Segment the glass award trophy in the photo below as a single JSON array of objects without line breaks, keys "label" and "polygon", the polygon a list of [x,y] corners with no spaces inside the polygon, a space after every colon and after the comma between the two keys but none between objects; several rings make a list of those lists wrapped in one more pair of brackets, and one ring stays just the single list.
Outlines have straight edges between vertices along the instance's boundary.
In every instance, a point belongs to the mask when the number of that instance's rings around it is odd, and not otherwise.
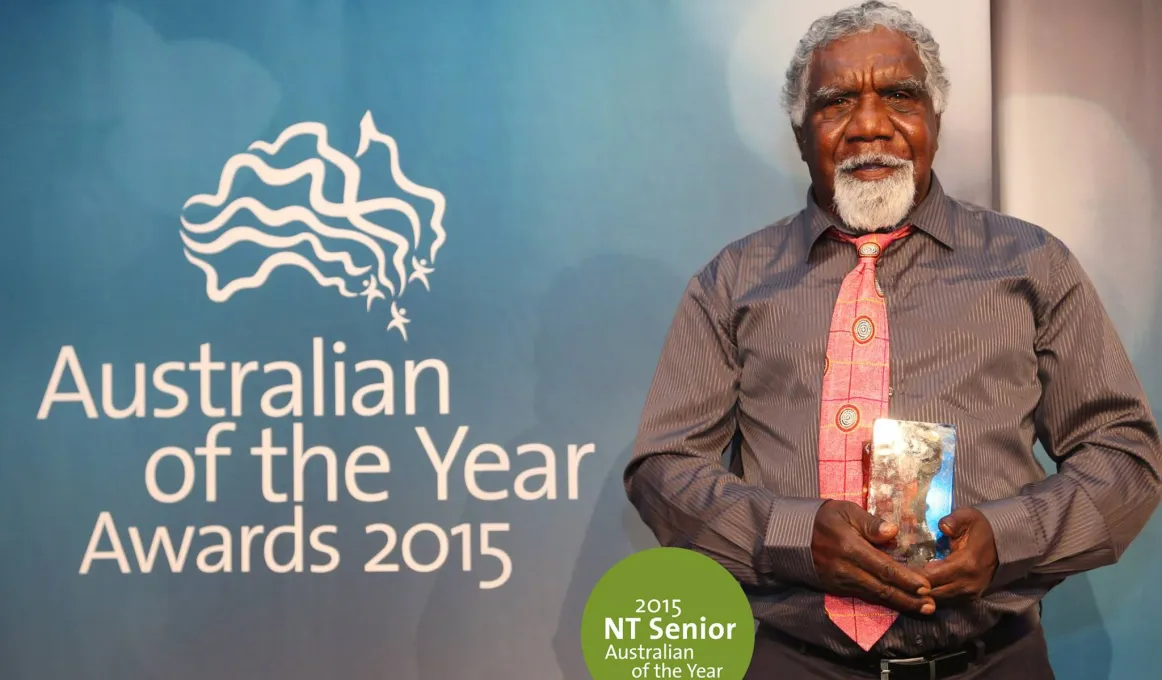
[{"label": "glass award trophy", "polygon": [[896,540],[885,549],[896,559],[911,566],[920,567],[929,561],[947,556],[949,548],[947,539],[939,529],[938,522],[952,511],[956,429],[953,425],[889,419],[876,419],[873,425],[873,438],[864,456],[867,506],[868,513],[897,525],[899,529]]}]

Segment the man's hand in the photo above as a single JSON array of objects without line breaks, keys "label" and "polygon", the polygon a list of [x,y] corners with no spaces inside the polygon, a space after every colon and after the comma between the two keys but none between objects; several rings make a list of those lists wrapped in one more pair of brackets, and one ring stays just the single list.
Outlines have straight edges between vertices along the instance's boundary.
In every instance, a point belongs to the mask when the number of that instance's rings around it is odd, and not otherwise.
[{"label": "man's hand", "polygon": [[992,581],[998,561],[993,530],[984,515],[974,508],[967,507],[957,509],[940,521],[940,527],[950,542],[951,552],[945,559],[929,562],[922,571],[932,586],[931,596],[937,600],[973,599],[979,597]]},{"label": "man's hand", "polygon": [[847,501],[827,500],[822,504],[815,518],[812,551],[815,567],[825,591],[834,595],[853,596],[900,611],[930,614],[935,610],[935,602],[928,596],[932,585],[925,576],[898,563],[876,546],[891,543],[899,529],[869,514],[858,505]]}]

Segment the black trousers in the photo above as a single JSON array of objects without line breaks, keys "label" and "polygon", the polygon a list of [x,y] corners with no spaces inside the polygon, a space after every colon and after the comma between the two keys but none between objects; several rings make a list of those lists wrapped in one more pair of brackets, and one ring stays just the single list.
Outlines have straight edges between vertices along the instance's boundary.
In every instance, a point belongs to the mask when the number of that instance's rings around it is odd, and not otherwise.
[{"label": "black trousers", "polygon": [[[743,680],[862,680],[879,677],[874,673],[865,673],[840,666],[833,662],[793,648],[771,638],[759,635],[756,639],[752,662]],[[966,671],[949,677],[958,680],[1056,680],[1049,661],[1043,629],[1039,625],[1021,639],[1006,647],[976,660]]]}]

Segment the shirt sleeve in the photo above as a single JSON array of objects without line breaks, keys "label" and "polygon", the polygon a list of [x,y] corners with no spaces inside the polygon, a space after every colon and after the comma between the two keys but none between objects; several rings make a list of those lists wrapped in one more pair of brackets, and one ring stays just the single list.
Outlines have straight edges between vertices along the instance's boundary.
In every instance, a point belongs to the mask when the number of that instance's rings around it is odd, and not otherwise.
[{"label": "shirt sleeve", "polygon": [[810,548],[815,516],[822,499],[779,497],[767,488],[748,483],[725,468],[721,457],[737,432],[736,414],[740,364],[733,333],[726,271],[731,265],[722,255],[689,281],[668,332],[644,410],[634,451],[624,477],[628,498],[662,545],[690,549],[713,558],[745,585],[796,584],[819,588]]},{"label": "shirt sleeve", "polygon": [[1073,254],[1059,240],[1051,239],[1053,284],[1047,290],[1040,316],[1036,351],[1043,396],[1034,414],[1037,436],[1057,467],[1057,472],[1022,489],[1021,494],[977,506],[993,526],[999,561],[992,585],[996,588],[1033,574],[1058,578],[1115,563],[1146,523],[1159,502],[1160,445],[1158,428],[1127,353],[1091,282]]}]

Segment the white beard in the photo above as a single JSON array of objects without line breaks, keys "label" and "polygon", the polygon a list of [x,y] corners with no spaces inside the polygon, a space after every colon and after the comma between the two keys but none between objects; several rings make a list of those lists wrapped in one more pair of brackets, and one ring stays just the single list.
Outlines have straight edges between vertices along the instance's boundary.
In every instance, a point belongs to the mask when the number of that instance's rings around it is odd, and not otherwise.
[{"label": "white beard", "polygon": [[[859,232],[869,232],[896,226],[905,219],[912,208],[916,189],[912,161],[881,154],[864,154],[846,160],[836,168],[835,180],[834,205],[837,213],[847,226]],[[859,180],[850,174],[856,167],[866,163],[875,163],[897,168],[890,175],[880,180],[870,181]]]}]

